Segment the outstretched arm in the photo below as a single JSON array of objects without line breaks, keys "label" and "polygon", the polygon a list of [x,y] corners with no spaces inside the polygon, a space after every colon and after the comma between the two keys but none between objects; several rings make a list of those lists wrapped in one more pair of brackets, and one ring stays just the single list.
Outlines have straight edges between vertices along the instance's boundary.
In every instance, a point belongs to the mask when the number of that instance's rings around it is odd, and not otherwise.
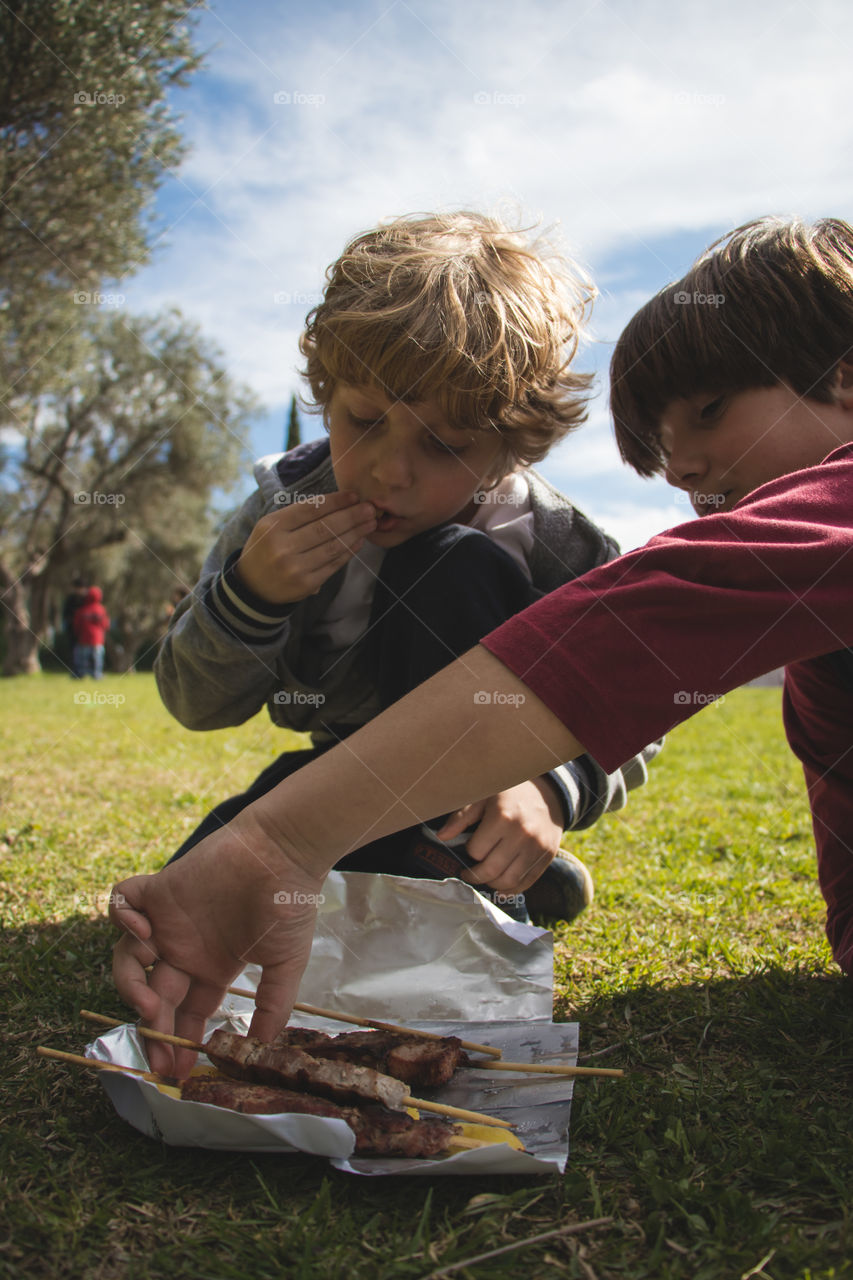
[{"label": "outstretched arm", "polygon": [[[134,877],[116,886],[110,915],[128,935],[117,945],[114,972],[118,991],[153,1027],[197,1038],[206,1017],[218,1006],[227,986],[247,962],[263,965],[252,1032],[268,1039],[286,1022],[310,951],[318,895],[325,875],[342,856],[363,844],[435,814],[506,789],[584,751],[580,743],[529,689],[486,649],[477,646],[339,745],[282,783],[228,825],[155,875]],[[152,1064],[169,1071],[171,1056],[162,1050],[152,1055]]]}]

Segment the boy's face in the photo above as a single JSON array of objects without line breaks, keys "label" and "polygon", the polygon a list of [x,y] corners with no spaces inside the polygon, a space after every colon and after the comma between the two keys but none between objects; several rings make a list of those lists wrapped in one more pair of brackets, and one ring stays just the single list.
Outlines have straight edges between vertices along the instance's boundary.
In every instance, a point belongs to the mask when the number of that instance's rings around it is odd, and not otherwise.
[{"label": "boy's face", "polygon": [[454,427],[446,422],[438,405],[432,401],[410,404],[391,401],[384,393],[370,385],[337,384],[327,414],[332,460],[338,489],[355,491],[361,500],[371,502],[377,510],[378,526],[367,540],[386,549],[401,544],[413,536],[453,518],[467,516],[474,494],[490,479],[502,455],[497,435]]},{"label": "boy's face", "polygon": [[701,516],[727,510],[760,485],[797,470],[817,465],[833,450],[853,440],[853,399],[843,365],[838,372],[832,403],[824,403],[799,396],[784,384],[718,396],[709,393],[669,403],[660,420],[660,442],[669,457],[665,474],[669,483],[688,492],[693,509]]}]

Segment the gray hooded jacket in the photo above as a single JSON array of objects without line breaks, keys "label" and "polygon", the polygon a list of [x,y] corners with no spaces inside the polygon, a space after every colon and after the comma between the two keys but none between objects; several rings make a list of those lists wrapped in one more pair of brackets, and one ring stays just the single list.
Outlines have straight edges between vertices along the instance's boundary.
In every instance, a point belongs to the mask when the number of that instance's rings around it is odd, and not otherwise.
[{"label": "gray hooded jacket", "polygon": [[[202,730],[243,724],[265,705],[274,724],[311,735],[316,744],[329,741],[330,729],[358,727],[380,712],[377,695],[360,662],[360,645],[354,644],[331,664],[310,642],[311,632],[341,587],[345,570],[338,571],[313,595],[292,605],[273,605],[251,594],[236,575],[235,564],[251,530],[261,517],[285,505],[337,490],[326,440],[319,440],[257,462],[254,471],[257,489],[227,522],[205,562],[197,586],[176,608],[154,665],[158,686],[166,707],[187,728]],[[526,471],[535,534],[527,565],[534,586],[544,594],[618,555],[618,546],[572,505],[569,500],[534,471]],[[624,806],[627,791],[647,781],[646,765],[661,747],[656,742],[609,775],[587,755],[550,773],[562,796],[566,830],[589,826],[604,812]]]}]

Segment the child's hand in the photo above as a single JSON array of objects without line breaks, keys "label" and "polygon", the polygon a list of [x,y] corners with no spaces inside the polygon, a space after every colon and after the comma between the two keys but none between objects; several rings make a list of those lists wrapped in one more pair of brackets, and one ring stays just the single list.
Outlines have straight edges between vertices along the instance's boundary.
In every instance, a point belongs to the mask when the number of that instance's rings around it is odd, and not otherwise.
[{"label": "child's hand", "polygon": [[543,777],[519,785],[458,810],[436,833],[441,839],[449,839],[477,822],[477,828],[466,844],[467,853],[479,863],[459,877],[473,884],[485,884],[504,893],[521,893],[541,876],[559,849],[563,832],[561,806],[556,789],[547,777]]},{"label": "child's hand", "polygon": [[[113,972],[119,995],[137,1010],[148,1027],[197,1040],[202,1036],[206,1019],[219,1007],[227,987],[248,961],[262,966],[250,1034],[270,1041],[287,1021],[308,957],[325,873],[304,867],[258,821],[253,806],[155,875],[136,875],[118,884],[111,895],[110,917],[125,933],[114,949]],[[146,1048],[152,1069],[184,1078],[192,1065],[194,1052],[148,1041]]]},{"label": "child's hand", "polygon": [[237,567],[241,581],[256,595],[274,604],[294,603],[313,594],[360,549],[366,536],[377,527],[373,504],[359,502],[357,493],[346,492],[317,496],[302,502],[293,502],[261,518],[252,530],[242,551]]}]

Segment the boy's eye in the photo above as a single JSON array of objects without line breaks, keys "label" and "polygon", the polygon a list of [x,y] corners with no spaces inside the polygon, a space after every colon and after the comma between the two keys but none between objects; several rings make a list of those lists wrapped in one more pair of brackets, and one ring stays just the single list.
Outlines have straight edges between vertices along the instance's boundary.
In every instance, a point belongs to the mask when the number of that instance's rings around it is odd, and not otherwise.
[{"label": "boy's eye", "polygon": [[459,456],[465,449],[466,445],[453,446],[442,440],[434,434],[430,433],[428,438],[430,447],[436,452],[443,455],[452,456]]},{"label": "boy's eye", "polygon": [[719,396],[707,402],[701,407],[699,416],[701,421],[708,421],[714,419],[718,414],[723,406],[724,400],[724,396]]},{"label": "boy's eye", "polygon": [[351,425],[356,428],[367,430],[378,424],[381,420],[382,415],[372,418],[361,418],[349,410],[348,415]]}]

